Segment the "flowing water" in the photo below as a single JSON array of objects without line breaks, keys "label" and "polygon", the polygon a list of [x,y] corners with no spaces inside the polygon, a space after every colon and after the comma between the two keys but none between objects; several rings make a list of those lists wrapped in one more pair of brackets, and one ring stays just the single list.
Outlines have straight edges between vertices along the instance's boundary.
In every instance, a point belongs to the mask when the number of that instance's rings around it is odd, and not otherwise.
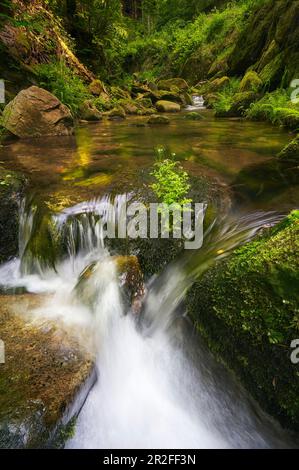
[{"label": "flowing water", "polygon": [[[295,446],[292,438],[261,410],[226,369],[214,360],[201,339],[196,336],[185,314],[183,302],[184,294],[193,281],[218,259],[227,255],[232,249],[250,238],[262,227],[277,222],[286,211],[293,207],[297,192],[297,178],[271,158],[290,139],[282,131],[268,126],[234,121],[215,121],[207,110],[203,122],[186,122],[183,114],[175,117],[167,130],[135,126],[141,121],[133,118],[127,122],[99,124],[81,128],[77,134],[77,144],[71,139],[61,139],[15,143],[0,151],[0,158],[6,165],[21,169],[32,177],[29,192],[37,194],[38,200],[50,208],[49,222],[64,239],[66,249],[65,256],[58,259],[53,267],[27,250],[28,243],[35,229],[38,211],[33,204],[22,204],[20,242],[20,257],[0,266],[0,283],[7,291],[19,289],[35,293],[48,293],[47,299],[35,314],[53,318],[86,331],[91,340],[88,345],[96,355],[97,382],[90,392],[78,418],[74,437],[67,444],[67,448],[258,448]],[[112,199],[110,195],[124,189],[128,192],[134,191],[134,183],[141,167],[146,168],[152,164],[154,145],[166,145],[175,152],[186,168],[196,174],[205,173],[219,179],[219,184],[227,184],[234,195],[231,216],[219,221],[206,233],[203,246],[196,255],[187,253],[168,267],[159,277],[149,280],[143,310],[138,318],[125,310],[114,261],[105,245],[97,217],[98,196],[104,205]],[[86,288],[93,293],[95,300],[91,306],[76,294],[76,288],[81,272],[93,262],[99,262],[96,277],[89,280]],[[116,206],[124,196],[119,196],[113,199]]]}]

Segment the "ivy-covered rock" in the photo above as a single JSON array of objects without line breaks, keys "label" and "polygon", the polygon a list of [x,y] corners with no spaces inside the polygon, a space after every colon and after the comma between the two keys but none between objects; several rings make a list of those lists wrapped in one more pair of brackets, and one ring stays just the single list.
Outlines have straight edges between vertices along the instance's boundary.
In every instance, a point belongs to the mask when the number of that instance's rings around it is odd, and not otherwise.
[{"label": "ivy-covered rock", "polygon": [[292,340],[298,338],[299,332],[298,314],[299,254],[299,211],[295,211],[278,225],[271,229],[267,229],[254,240],[240,248],[227,260],[220,262],[210,270],[192,287],[187,296],[188,311],[198,329],[208,341],[210,348],[236,372],[251,393],[264,407],[269,412],[280,420],[283,424],[299,430],[299,381],[298,366],[291,363],[290,356],[291,352],[290,345]]}]

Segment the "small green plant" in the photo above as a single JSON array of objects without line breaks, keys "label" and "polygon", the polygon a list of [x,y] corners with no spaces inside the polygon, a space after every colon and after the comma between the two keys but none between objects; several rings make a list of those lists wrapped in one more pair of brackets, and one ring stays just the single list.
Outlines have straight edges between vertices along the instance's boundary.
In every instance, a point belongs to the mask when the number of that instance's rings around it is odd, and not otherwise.
[{"label": "small green plant", "polygon": [[154,178],[155,182],[150,186],[158,198],[160,202],[170,205],[175,203],[181,205],[182,205],[192,202],[187,196],[190,186],[188,173],[174,160],[175,154],[169,152],[163,147],[156,148],[156,161],[154,165],[154,169],[151,174]]}]

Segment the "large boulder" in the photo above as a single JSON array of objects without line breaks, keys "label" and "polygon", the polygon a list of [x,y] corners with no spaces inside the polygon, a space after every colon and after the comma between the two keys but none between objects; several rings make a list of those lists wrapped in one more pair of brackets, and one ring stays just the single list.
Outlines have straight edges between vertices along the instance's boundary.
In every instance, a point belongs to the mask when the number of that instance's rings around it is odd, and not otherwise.
[{"label": "large boulder", "polygon": [[242,80],[239,88],[240,92],[250,92],[250,91],[254,92],[258,92],[261,88],[263,84],[262,80],[261,79],[258,74],[254,71],[250,71],[245,74],[245,75]]},{"label": "large boulder", "polygon": [[298,337],[298,320],[297,313],[298,305],[299,259],[299,211],[295,211],[278,225],[272,228],[265,227],[262,233],[255,239],[235,251],[230,258],[220,261],[195,283],[187,295],[187,309],[198,330],[207,340],[210,348],[238,375],[251,393],[267,411],[275,416],[285,425],[299,430],[299,381],[298,368],[291,361],[291,342]]},{"label": "large boulder", "polygon": [[156,103],[156,107],[159,112],[172,113],[179,112],[181,109],[180,105],[177,103],[175,103],[170,101],[162,100],[161,100]]},{"label": "large boulder", "polygon": [[3,126],[14,135],[20,138],[38,137],[59,135],[66,136],[73,134],[74,126],[73,118],[69,109],[64,105],[51,93],[39,87],[33,86],[29,88],[21,91],[5,108],[3,112]]},{"label": "large boulder", "polygon": [[0,213],[0,263],[1,263],[18,254],[19,215],[20,204],[25,191],[26,181],[25,177],[13,171],[11,171],[0,168],[0,198],[1,202]]}]

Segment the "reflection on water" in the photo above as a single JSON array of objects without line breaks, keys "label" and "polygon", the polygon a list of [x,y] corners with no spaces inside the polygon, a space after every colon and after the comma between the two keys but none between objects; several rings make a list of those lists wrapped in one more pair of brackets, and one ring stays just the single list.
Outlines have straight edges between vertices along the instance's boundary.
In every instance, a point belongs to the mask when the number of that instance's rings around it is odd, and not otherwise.
[{"label": "reflection on water", "polygon": [[[177,156],[192,175],[209,174],[232,186],[233,190],[237,193],[239,202],[250,204],[250,208],[277,209],[271,202],[271,189],[275,178],[275,196],[279,195],[275,202],[287,208],[292,206],[297,193],[296,187],[298,169],[288,173],[278,166],[273,174],[273,158],[291,138],[285,131],[263,123],[246,122],[234,119],[214,119],[211,111],[203,110],[204,119],[199,121],[186,121],[183,114],[171,116],[171,126],[137,126],[141,122],[145,122],[147,118],[137,117],[118,122],[105,121],[98,124],[84,125],[78,129],[74,137],[47,138],[18,141],[0,149],[0,161],[8,168],[21,170],[30,175],[33,186],[53,208],[59,208],[109,192],[118,192],[129,191],[142,182],[139,170],[149,167],[153,162],[155,146],[162,145],[169,147]],[[254,188],[252,184],[253,179],[257,182]]]}]

